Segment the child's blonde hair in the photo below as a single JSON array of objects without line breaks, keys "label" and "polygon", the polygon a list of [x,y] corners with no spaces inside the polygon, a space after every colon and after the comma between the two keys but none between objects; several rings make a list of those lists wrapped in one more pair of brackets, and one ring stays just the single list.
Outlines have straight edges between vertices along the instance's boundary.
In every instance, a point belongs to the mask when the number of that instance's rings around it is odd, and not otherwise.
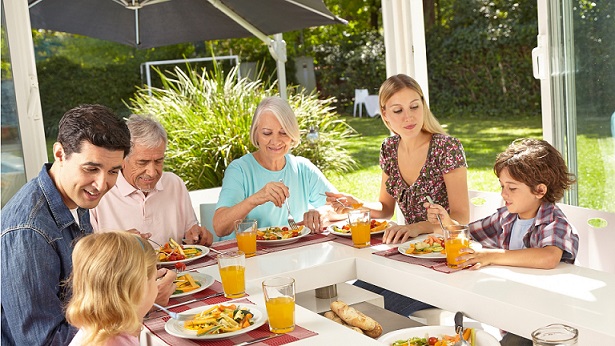
[{"label": "child's blonde hair", "polygon": [[539,184],[543,184],[547,186],[547,191],[543,199],[551,203],[555,203],[562,199],[565,191],[575,182],[575,178],[574,174],[568,172],[566,164],[559,151],[546,141],[536,139],[522,138],[516,140],[503,152],[498,155],[494,167],[494,172],[499,177],[502,170],[507,167],[509,173],[512,178],[530,187],[532,193],[537,193],[537,188]]},{"label": "child's blonde hair", "polygon": [[122,333],[134,334],[140,331],[143,317],[138,315],[138,305],[145,294],[144,289],[148,280],[155,276],[157,259],[154,249],[139,236],[123,231],[113,231],[104,233],[96,233],[84,237],[77,242],[72,255],[73,269],[69,283],[73,293],[66,310],[66,320],[86,333],[83,344],[94,345],[103,345],[110,338]]}]

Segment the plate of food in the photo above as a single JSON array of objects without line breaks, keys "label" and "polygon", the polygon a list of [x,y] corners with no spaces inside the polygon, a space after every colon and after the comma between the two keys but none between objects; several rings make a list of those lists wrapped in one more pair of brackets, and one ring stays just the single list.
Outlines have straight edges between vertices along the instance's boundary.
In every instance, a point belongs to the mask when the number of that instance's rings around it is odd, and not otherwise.
[{"label": "plate of food", "polygon": [[310,234],[310,229],[301,225],[297,231],[293,230],[287,226],[276,226],[261,228],[257,229],[257,244],[275,246],[282,245],[294,242]]},{"label": "plate of food", "polygon": [[428,258],[432,259],[439,258],[446,258],[446,255],[444,251],[444,239],[442,236],[433,234],[422,234],[398,246],[398,251],[402,254],[408,256],[422,258]]},{"label": "plate of food", "polygon": [[174,319],[170,319],[166,322],[165,327],[166,332],[179,338],[209,340],[227,338],[246,333],[263,325],[267,320],[265,310],[253,304],[214,304],[195,308],[182,312],[186,314],[199,314],[194,319],[186,321],[179,321]]},{"label": "plate of food", "polygon": [[[459,337],[455,334],[455,330],[453,326],[425,326],[423,327],[408,328],[390,332],[377,339],[382,343],[391,346],[420,346],[435,345],[439,340],[441,346],[452,346]],[[485,331],[471,328],[467,328],[464,332],[464,338],[473,346],[499,346],[500,344],[496,338]]]},{"label": "plate of food", "polygon": [[187,263],[205,256],[210,252],[209,248],[199,245],[181,245],[172,239],[168,239],[170,240],[161,247],[157,249],[158,260],[158,264],[163,265],[174,265],[177,263]]},{"label": "plate of food", "polygon": [[184,296],[197,293],[204,290],[212,285],[215,281],[213,277],[209,275],[203,273],[195,272],[182,272],[177,274],[177,277],[175,281],[176,287],[176,291],[169,297],[174,298],[182,297]]},{"label": "plate of food", "polygon": [[[397,224],[392,221],[384,219],[372,219],[370,225],[370,230],[372,235],[378,234],[382,234],[388,228]],[[332,224],[328,228],[329,232],[336,235],[350,237],[351,235],[350,231],[350,227],[347,220],[343,220]]]}]

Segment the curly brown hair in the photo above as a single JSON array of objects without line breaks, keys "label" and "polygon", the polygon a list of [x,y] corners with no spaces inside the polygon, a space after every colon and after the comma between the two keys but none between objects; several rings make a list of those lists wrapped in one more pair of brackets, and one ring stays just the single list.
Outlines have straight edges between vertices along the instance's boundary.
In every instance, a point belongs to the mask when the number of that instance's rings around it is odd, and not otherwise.
[{"label": "curly brown hair", "polygon": [[522,138],[516,140],[503,152],[498,155],[494,167],[495,174],[499,177],[502,170],[507,167],[509,173],[512,178],[529,186],[533,194],[538,192],[537,188],[539,184],[545,184],[548,190],[542,199],[552,203],[559,201],[563,196],[565,191],[576,181],[574,174],[569,173],[565,162],[560,153],[550,144],[547,141],[535,139]]}]

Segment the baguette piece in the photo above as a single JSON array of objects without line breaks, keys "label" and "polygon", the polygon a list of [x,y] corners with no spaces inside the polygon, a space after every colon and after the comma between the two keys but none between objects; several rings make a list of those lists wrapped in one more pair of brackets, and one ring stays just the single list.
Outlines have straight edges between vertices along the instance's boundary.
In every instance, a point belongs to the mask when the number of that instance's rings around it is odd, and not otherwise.
[{"label": "baguette piece", "polygon": [[327,311],[324,315],[325,317],[330,319],[337,323],[341,324],[346,327],[351,329],[361,334],[365,334],[363,330],[357,327],[351,326],[341,320],[341,318],[331,311]]},{"label": "baguette piece", "polygon": [[370,317],[365,315],[359,311],[341,301],[335,301],[330,303],[331,310],[337,314],[342,320],[352,326],[357,327],[363,330],[365,334],[371,337],[379,337],[382,333],[382,326],[376,321]]}]

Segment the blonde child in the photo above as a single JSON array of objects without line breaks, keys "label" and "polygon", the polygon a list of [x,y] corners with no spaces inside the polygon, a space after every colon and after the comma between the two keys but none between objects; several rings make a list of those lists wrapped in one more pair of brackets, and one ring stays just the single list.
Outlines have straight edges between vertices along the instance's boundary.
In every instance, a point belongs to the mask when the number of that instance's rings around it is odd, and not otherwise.
[{"label": "blonde child", "polygon": [[69,346],[85,345],[118,346],[139,345],[139,336],[143,318],[152,306],[158,291],[156,281],[156,256],[153,248],[140,237],[124,231],[113,231],[108,233],[97,233],[86,236],[77,242],[72,255],[73,269],[69,283],[72,295],[66,310],[67,322],[80,329]]},{"label": "blonde child", "polygon": [[[573,263],[577,254],[579,237],[561,210],[555,204],[575,180],[573,175],[567,171],[566,164],[558,151],[546,141],[533,139],[520,139],[515,141],[502,153],[498,155],[494,166],[494,170],[499,179],[505,205],[492,215],[469,224],[470,237],[484,245],[482,250],[468,249],[459,259],[475,269],[493,264],[533,268],[550,269],[556,267],[559,262]],[[440,206],[426,204],[428,211],[428,220],[433,223],[439,223],[435,215],[439,214],[445,226],[454,223],[444,209]]]}]

